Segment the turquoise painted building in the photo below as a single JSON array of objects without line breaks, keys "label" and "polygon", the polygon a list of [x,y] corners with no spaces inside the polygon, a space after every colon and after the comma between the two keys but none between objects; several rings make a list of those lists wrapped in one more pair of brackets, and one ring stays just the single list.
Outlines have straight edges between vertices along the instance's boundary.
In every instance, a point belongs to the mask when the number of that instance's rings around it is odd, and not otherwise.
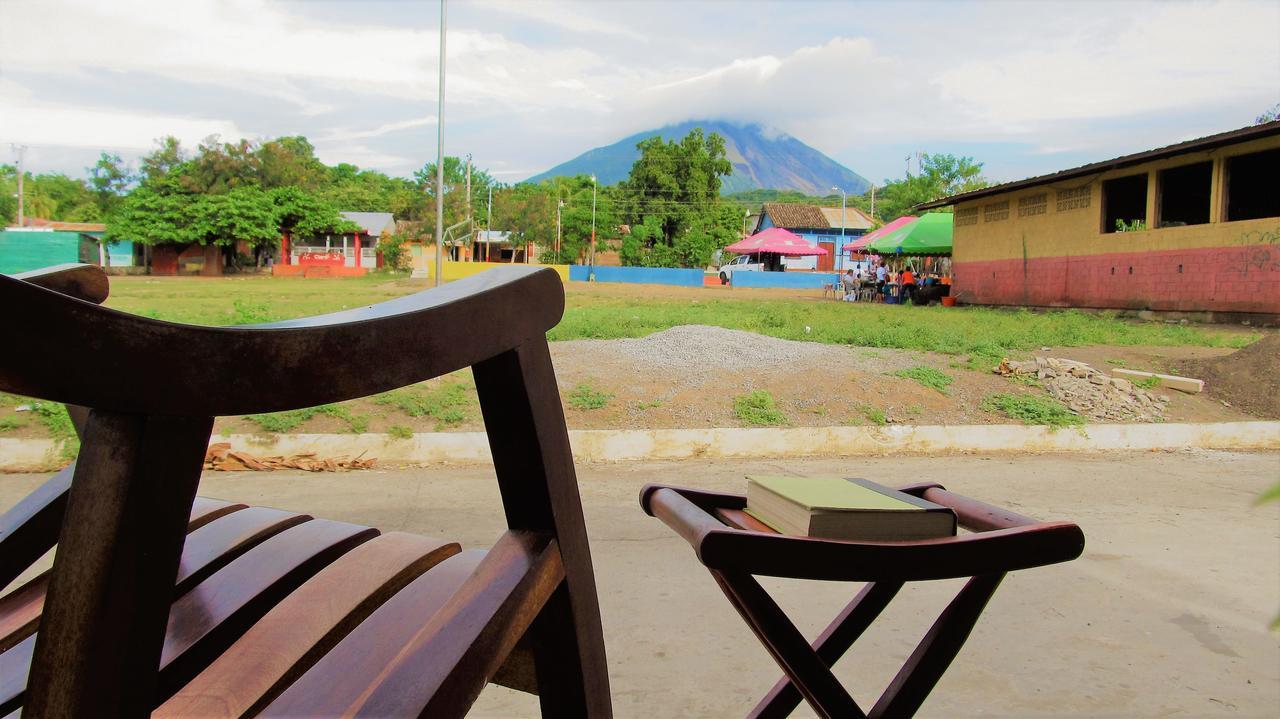
[{"label": "turquoise painted building", "polygon": [[[8,228],[0,231],[0,273],[11,274],[34,270],[59,264],[80,262],[99,265],[98,239],[102,233],[97,231],[86,232],[80,231]],[[108,246],[108,264],[114,267],[135,266],[135,250],[133,242],[123,241]]]}]

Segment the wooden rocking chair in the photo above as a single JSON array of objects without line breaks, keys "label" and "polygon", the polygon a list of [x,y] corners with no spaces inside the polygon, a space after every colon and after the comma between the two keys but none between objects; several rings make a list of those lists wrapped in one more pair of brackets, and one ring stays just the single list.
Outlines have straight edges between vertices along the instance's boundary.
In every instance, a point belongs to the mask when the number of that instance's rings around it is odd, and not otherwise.
[{"label": "wooden rocking chair", "polygon": [[[56,543],[54,568],[0,599],[0,716],[21,711],[26,717],[223,716],[461,716],[490,680],[538,694],[544,716],[609,717],[611,710],[598,602],[569,442],[545,334],[563,316],[563,287],[554,271],[513,266],[366,308],[266,325],[220,328],[181,325],[134,316],[97,306],[108,294],[106,277],[94,266],[69,265],[13,277],[0,275],[0,306],[6,307],[9,348],[0,358],[0,390],[67,404],[83,439],[78,459],[0,518],[0,584],[9,584]],[[473,370],[509,529],[488,552],[462,550],[457,544],[195,496],[214,417],[318,406],[401,387],[467,367]],[[355,355],[379,369],[364,374],[318,358]]]}]

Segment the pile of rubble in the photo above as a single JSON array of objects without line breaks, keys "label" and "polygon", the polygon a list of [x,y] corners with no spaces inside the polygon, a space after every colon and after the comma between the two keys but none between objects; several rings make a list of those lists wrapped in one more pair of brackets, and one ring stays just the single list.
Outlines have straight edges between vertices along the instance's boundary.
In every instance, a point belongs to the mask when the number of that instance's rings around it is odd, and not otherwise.
[{"label": "pile of rubble", "polygon": [[257,457],[248,453],[230,450],[230,444],[225,442],[210,445],[205,456],[205,469],[220,471],[268,471],[286,469],[295,469],[315,472],[332,471],[344,471],[370,469],[376,465],[376,459],[362,459],[363,455],[350,460],[344,456],[328,458],[320,458],[314,453],[302,453],[286,456]]},{"label": "pile of rubble", "polygon": [[1044,357],[1037,357],[1026,361],[1012,361],[1005,358],[994,371],[1003,376],[1035,377],[1048,393],[1065,404],[1077,414],[1101,421],[1148,422],[1161,421],[1170,398],[1164,394],[1155,394],[1125,379],[1114,378],[1086,364],[1070,360]]}]

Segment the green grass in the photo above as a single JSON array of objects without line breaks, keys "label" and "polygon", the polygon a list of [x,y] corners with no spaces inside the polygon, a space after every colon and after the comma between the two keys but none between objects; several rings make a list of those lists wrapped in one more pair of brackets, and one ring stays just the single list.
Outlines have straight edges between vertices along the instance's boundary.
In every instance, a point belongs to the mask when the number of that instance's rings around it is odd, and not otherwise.
[{"label": "green grass", "polygon": [[773,426],[787,424],[787,418],[777,406],[774,398],[769,392],[762,390],[758,390],[734,398],[734,415],[745,424],[757,426]]},{"label": "green grass", "polygon": [[1051,397],[1023,393],[1017,394],[1000,393],[986,397],[981,404],[982,411],[997,412],[1010,418],[1019,420],[1028,425],[1046,425],[1055,429],[1068,426],[1084,425],[1085,419],[1072,411],[1060,401]]},{"label": "green grass", "polygon": [[388,427],[387,434],[394,439],[408,440],[412,438],[414,433],[411,428],[401,425],[395,425]]},{"label": "green grass", "polygon": [[26,419],[18,416],[0,417],[0,432],[3,432],[18,429],[26,426],[28,423]]},{"label": "green grass", "polygon": [[80,443],[74,427],[64,405],[60,403],[38,401],[34,401],[30,403],[32,411],[54,440],[64,440],[61,452],[63,459],[74,459],[78,454]]},{"label": "green grass", "polygon": [[660,407],[664,402],[659,399],[658,400],[644,401],[638,401],[633,404],[634,408],[638,410],[645,410]]},{"label": "green grass", "polygon": [[1124,367],[1127,363],[1126,360],[1120,359],[1106,359],[1105,362],[1112,365]]},{"label": "green grass", "polygon": [[245,419],[258,425],[262,431],[270,433],[289,433],[317,415],[326,415],[339,419],[346,423],[349,431],[353,433],[367,432],[369,419],[367,415],[354,415],[346,406],[331,404],[314,407],[273,413],[246,415]]},{"label": "green grass", "polygon": [[597,390],[588,384],[580,383],[573,388],[568,395],[568,403],[572,408],[580,410],[592,410],[604,408],[612,398],[611,394]]},{"label": "green grass", "polygon": [[970,355],[972,365],[986,372],[1009,352],[1033,350],[1041,346],[1067,347],[1096,344],[1173,346],[1178,345],[1242,347],[1254,341],[1259,335],[1185,325],[1170,325],[1122,319],[1111,313],[1090,313],[1073,310],[1039,312],[993,308],[938,308],[846,303],[823,303],[798,299],[710,299],[703,301],[657,297],[618,297],[572,293],[564,320],[548,334],[552,340],[638,337],[681,324],[705,324],[750,331],[779,338],[868,347],[932,351],[954,355]]},{"label": "green grass", "polygon": [[1148,390],[1153,389],[1159,386],[1161,382],[1160,378],[1155,376],[1154,376],[1133,380],[1133,384],[1137,387]]},{"label": "green grass", "polygon": [[[781,338],[865,347],[929,351],[970,356],[966,367],[985,372],[1011,352],[1033,350],[1041,346],[1122,345],[1242,347],[1259,338],[1258,333],[1230,332],[1215,328],[1121,319],[1113,313],[1091,313],[1074,310],[1037,311],[978,307],[948,308],[824,302],[792,297],[734,299],[721,297],[708,290],[708,300],[664,296],[660,289],[644,296],[569,291],[565,319],[548,333],[550,340],[634,338],[682,324],[705,324],[750,331]],[[107,306],[160,319],[211,325],[229,325],[294,318],[368,305],[423,289],[428,285],[399,275],[374,274],[356,278],[310,279],[255,276],[219,278],[114,277]]]},{"label": "green grass", "polygon": [[938,369],[923,365],[917,365],[910,368],[892,372],[891,375],[914,380],[924,386],[935,390],[942,394],[948,394],[947,387],[954,382],[954,378]]},{"label": "green grass", "polygon": [[380,394],[373,399],[377,404],[389,406],[410,417],[433,417],[436,421],[436,430],[459,425],[467,420],[470,409],[477,403],[472,394],[473,386],[464,382],[447,382],[434,385],[416,385]]}]

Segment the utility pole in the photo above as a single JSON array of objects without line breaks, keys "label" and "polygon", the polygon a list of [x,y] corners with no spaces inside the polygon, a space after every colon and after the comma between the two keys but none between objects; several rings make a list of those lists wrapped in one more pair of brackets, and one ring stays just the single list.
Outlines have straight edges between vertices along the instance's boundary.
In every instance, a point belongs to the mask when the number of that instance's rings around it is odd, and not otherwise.
[{"label": "utility pole", "polygon": [[[488,247],[488,243],[492,241],[492,194],[493,190],[492,183],[488,187],[488,197],[486,221],[486,248]],[[513,246],[513,262],[514,260],[514,244]]]},{"label": "utility pole", "polygon": [[27,147],[26,145],[11,145],[17,154],[17,225],[20,227],[24,226],[24,176],[25,172],[24,165],[24,155]]},{"label": "utility pole", "polygon": [[594,258],[596,246],[596,203],[597,181],[596,175],[593,173],[591,177],[593,185],[593,193],[591,231],[590,260],[589,264],[591,268],[589,278],[594,280]]},{"label": "utility pole", "polygon": [[556,217],[557,225],[557,230],[555,247],[556,257],[556,262],[561,262],[562,260],[559,256],[561,245],[561,213],[565,204],[562,199],[558,200]]},{"label": "utility pole", "polygon": [[872,221],[875,222],[875,196],[876,188],[874,184],[871,184],[871,189],[870,212]]},{"label": "utility pole", "polygon": [[[469,152],[466,157],[465,180],[466,209],[468,228],[468,240],[473,250],[475,245],[476,236],[474,232],[473,221],[473,215],[471,201],[471,167],[472,157]],[[484,255],[484,260],[488,261],[488,249],[486,243]]]},{"label": "utility pole", "polygon": [[838,263],[837,270],[843,269],[843,257],[844,253],[846,220],[845,218],[847,198],[847,193],[841,188],[832,186],[832,189],[841,193],[842,198],[841,213],[841,221],[839,251]]},{"label": "utility pole", "polygon": [[443,167],[444,163],[443,148],[446,44],[446,0],[440,0],[440,32],[438,98],[438,110],[437,115],[438,135],[436,183],[436,231],[435,286],[440,286],[442,280],[444,219],[443,214],[444,205],[443,198]]}]

